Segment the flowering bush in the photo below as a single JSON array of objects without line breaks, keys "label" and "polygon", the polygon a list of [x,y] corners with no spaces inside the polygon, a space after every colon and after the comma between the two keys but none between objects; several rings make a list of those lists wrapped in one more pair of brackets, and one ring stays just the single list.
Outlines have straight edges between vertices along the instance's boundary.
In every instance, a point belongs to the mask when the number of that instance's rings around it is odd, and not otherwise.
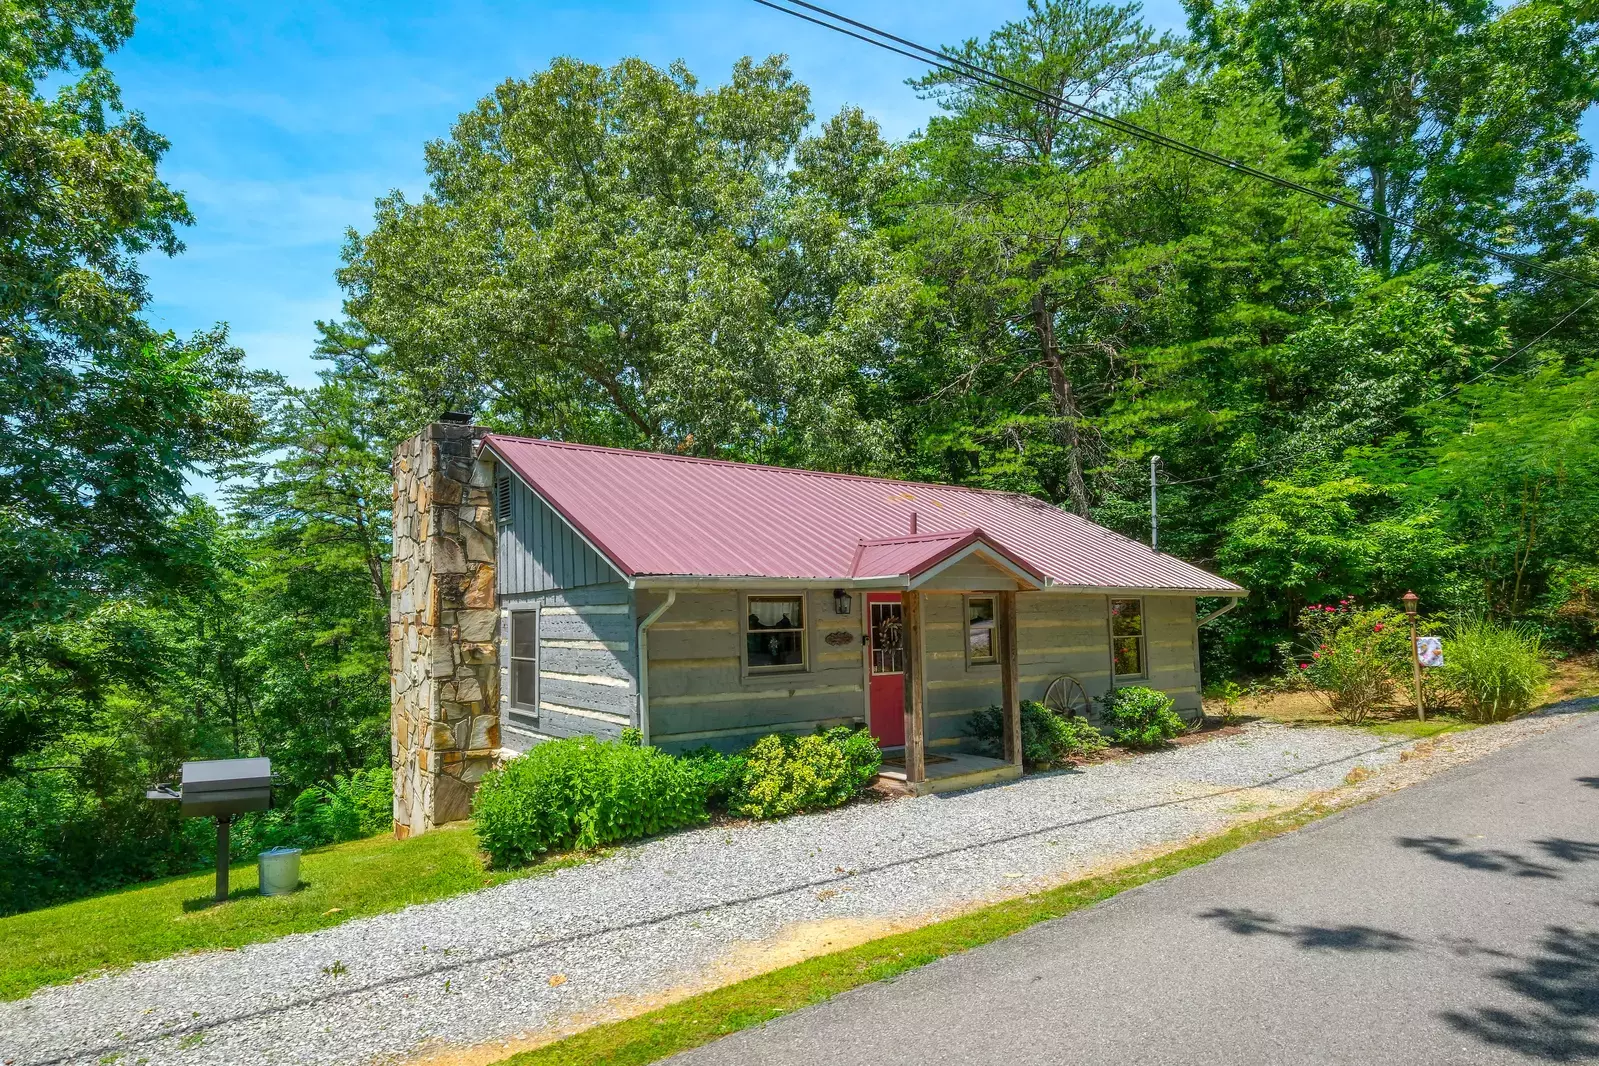
[{"label": "flowering bush", "polygon": [[1396,680],[1408,675],[1410,651],[1403,617],[1392,608],[1361,608],[1351,598],[1334,605],[1313,605],[1301,611],[1298,624],[1305,644],[1299,649],[1284,646],[1287,670],[1296,681],[1321,696],[1335,716],[1350,724],[1358,724],[1393,698]]}]

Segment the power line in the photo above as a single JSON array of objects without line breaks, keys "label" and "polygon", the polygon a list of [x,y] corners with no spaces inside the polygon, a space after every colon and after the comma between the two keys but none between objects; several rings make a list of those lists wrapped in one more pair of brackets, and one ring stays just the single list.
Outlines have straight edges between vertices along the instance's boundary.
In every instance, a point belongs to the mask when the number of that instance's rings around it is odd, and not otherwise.
[{"label": "power line", "polygon": [[[1081,119],[1312,198],[1371,217],[1382,225],[1395,226],[1517,266],[1546,274],[1599,293],[1599,285],[1520,254],[1503,251],[1427,225],[1393,217],[1360,203],[1280,176],[1199,147],[1019,81],[953,55],[898,36],[804,0],[754,0],[760,5],[984,85],[1025,98],[1031,102],[1065,111]],[[794,8],[799,7],[824,17],[814,17]]]},{"label": "power line", "polygon": [[[1597,291],[1581,304],[1571,310],[1537,336],[1473,377],[1438,396],[1425,401],[1405,413],[1414,412],[1451,398],[1476,382],[1481,380],[1547,337],[1566,322],[1599,298]],[[1306,450],[1245,466],[1223,470],[1211,475],[1179,481],[1166,481],[1167,485],[1172,487],[1212,481],[1227,476],[1278,465],[1312,454],[1316,449]],[[1386,429],[1395,424],[1402,415],[1375,423],[1374,430]]]}]

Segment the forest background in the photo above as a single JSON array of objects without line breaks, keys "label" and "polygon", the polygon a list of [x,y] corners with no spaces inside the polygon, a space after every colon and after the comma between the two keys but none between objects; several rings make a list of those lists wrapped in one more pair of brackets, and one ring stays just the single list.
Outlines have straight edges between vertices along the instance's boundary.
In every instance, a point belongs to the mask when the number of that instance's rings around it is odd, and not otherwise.
[{"label": "forest background", "polygon": [[[939,113],[912,137],[894,142],[859,108],[819,117],[782,56],[742,61],[717,85],[633,58],[606,69],[571,58],[497,86],[426,151],[428,192],[380,198],[369,226],[346,237],[340,318],[319,323],[320,385],[298,389],[248,363],[223,326],[182,338],[150,326],[140,255],[179,252],[189,208],[158,171],[167,144],[120,96],[103,60],[135,30],[130,0],[0,0],[0,755],[0,841],[18,858],[0,871],[1,914],[208,862],[209,835],[141,797],[185,758],[267,754],[285,780],[286,811],[240,835],[238,846],[379,828],[386,817],[389,457],[394,444],[448,408],[505,431],[599,444],[1002,488],[1033,494],[1147,540],[1150,456],[1160,455],[1161,547],[1241,582],[1253,596],[1203,633],[1207,681],[1264,676],[1304,605],[1343,598],[1389,603],[1412,587],[1431,613],[1536,626],[1554,649],[1592,650],[1599,629],[1599,270],[1589,244],[1599,222],[1579,120],[1599,99],[1599,10],[1579,0],[1222,0],[1189,0],[1189,34],[1157,33],[1133,6],[1034,0],[1026,15],[952,51],[1005,76],[1377,210],[1388,224],[935,71],[910,83]],[[220,480],[224,507],[189,492],[195,474]]]}]

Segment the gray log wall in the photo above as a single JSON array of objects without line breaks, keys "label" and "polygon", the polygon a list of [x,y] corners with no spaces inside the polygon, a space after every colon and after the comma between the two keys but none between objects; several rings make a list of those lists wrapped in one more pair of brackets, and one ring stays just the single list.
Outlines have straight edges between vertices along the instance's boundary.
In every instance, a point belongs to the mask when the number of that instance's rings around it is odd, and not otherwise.
[{"label": "gray log wall", "polygon": [[[625,727],[637,725],[637,653],[635,645],[636,618],[631,590],[620,583],[553,592],[508,594],[501,597],[502,653],[501,718],[504,747],[517,752],[549,739],[585,735],[614,740]],[[510,702],[509,640],[512,611],[538,610],[538,710],[536,720],[520,709],[513,709]]]},{"label": "gray log wall", "polygon": [[[743,666],[744,617],[748,614],[745,594],[734,591],[681,592],[673,606],[649,628],[649,686],[652,742],[671,752],[709,745],[728,750],[743,747],[770,732],[811,732],[817,726],[864,723],[865,662],[861,642],[864,595],[855,592],[850,615],[835,614],[832,591],[755,590],[756,595],[805,595],[809,670],[747,675]],[[664,600],[664,594],[647,592],[639,595],[638,613],[643,616]],[[848,633],[850,645],[827,644],[828,633]]]},{"label": "gray log wall", "polygon": [[[835,615],[830,590],[807,592],[809,668],[802,672],[751,675],[744,670],[742,656],[744,594],[731,591],[684,592],[649,634],[652,741],[677,752],[706,744],[726,749],[741,748],[769,731],[810,732],[818,726],[866,722],[866,664],[862,633],[863,592],[855,590],[849,616]],[[1024,591],[1017,596],[1021,699],[1041,700],[1050,682],[1065,673],[1077,677],[1092,698],[1105,694],[1111,684],[1107,596]],[[930,749],[970,748],[966,730],[972,711],[1000,703],[999,665],[966,663],[963,595],[930,591],[924,598],[927,737]],[[1180,596],[1145,596],[1148,680],[1123,680],[1122,685],[1147,684],[1167,692],[1184,711],[1200,706],[1194,599]],[[637,614],[646,614],[662,601],[663,593],[640,593]],[[854,638],[848,646],[828,645],[826,635],[846,631]],[[776,589],[753,595],[793,595]]]}]

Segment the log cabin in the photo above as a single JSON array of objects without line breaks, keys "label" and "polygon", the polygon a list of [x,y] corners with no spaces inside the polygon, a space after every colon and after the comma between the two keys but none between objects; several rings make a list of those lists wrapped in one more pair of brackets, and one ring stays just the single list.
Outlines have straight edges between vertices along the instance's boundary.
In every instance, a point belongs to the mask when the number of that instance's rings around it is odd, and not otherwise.
[{"label": "log cabin", "polygon": [[[1241,586],[1035,498],[1018,493],[766,466],[516,437],[444,420],[400,445],[395,460],[391,670],[395,819],[402,837],[467,815],[473,787],[486,771],[536,744],[581,734],[613,739],[630,727],[662,750],[738,749],[768,733],[853,725],[870,729],[886,752],[884,775],[917,793],[1005,780],[1021,773],[1020,700],[1041,700],[1064,678],[1092,699],[1117,686],[1146,685],[1169,693],[1184,715],[1200,714],[1199,598],[1246,596]],[[968,731],[972,712],[992,705],[1004,709],[1002,758],[981,755]]]}]

